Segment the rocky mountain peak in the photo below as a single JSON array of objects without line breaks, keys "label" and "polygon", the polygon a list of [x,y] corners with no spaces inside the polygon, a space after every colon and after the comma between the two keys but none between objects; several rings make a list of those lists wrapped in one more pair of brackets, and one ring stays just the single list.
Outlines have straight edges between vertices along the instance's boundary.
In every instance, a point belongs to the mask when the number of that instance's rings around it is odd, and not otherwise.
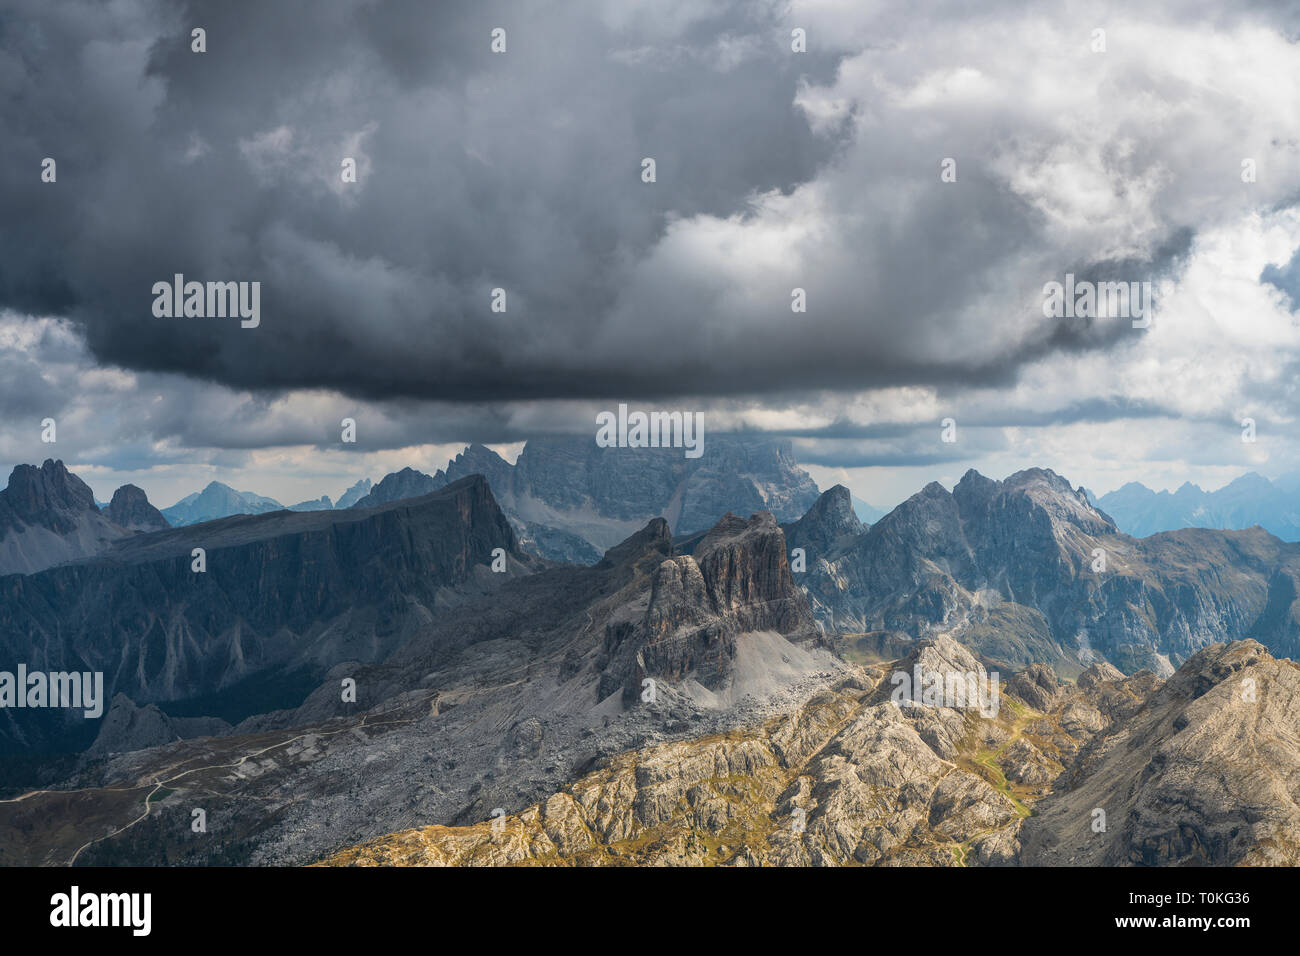
[{"label": "rocky mountain peak", "polygon": [[448,471],[449,475],[453,473],[453,465],[460,471],[476,472],[489,475],[502,469],[509,469],[509,464],[501,455],[484,445],[476,443],[471,443],[449,463]]},{"label": "rocky mountain peak", "polygon": [[1049,468],[1033,466],[1016,472],[1006,478],[1001,484],[1007,488],[1016,488],[1039,483],[1044,483],[1063,493],[1071,493],[1073,489],[1067,480]]},{"label": "rocky mountain peak", "polygon": [[822,494],[804,516],[786,528],[787,545],[792,548],[804,548],[809,559],[834,553],[854,538],[867,530],[853,509],[851,493],[844,485],[835,485]]},{"label": "rocky mountain peak", "polygon": [[1120,681],[1124,679],[1124,673],[1110,663],[1102,661],[1092,663],[1076,680],[1076,685],[1082,690],[1090,690],[1104,683]]},{"label": "rocky mountain peak", "polygon": [[418,497],[431,492],[445,484],[445,480],[434,477],[407,466],[396,472],[389,474],[371,488],[369,493],[355,501],[350,507],[357,508],[373,507],[407,498]]},{"label": "rocky mountain peak", "polygon": [[336,509],[345,509],[350,507],[370,492],[372,485],[371,479],[366,478],[357,482],[349,488],[340,496],[335,505]]},{"label": "rocky mountain peak", "polygon": [[918,642],[902,660],[899,666],[903,669],[910,669],[917,666],[939,673],[962,673],[974,671],[983,672],[983,667],[967,648],[947,634],[941,634],[932,638]]},{"label": "rocky mountain peak", "polygon": [[1053,668],[1046,663],[1032,663],[1014,676],[1007,686],[1007,691],[1034,708],[1044,712],[1050,712],[1066,691]]},{"label": "rocky mountain peak", "polygon": [[67,470],[62,461],[47,460],[39,467],[24,464],[14,468],[7,488],[0,492],[0,576],[16,572],[27,574],[73,559],[97,553],[113,541],[131,533],[101,512],[89,487],[79,478]]},{"label": "rocky mountain peak", "polygon": [[[744,534],[750,527],[750,522],[729,511],[723,515],[707,533],[696,547],[696,553],[701,553],[723,542]],[[760,516],[756,514],[751,520],[761,522]]]},{"label": "rocky mountain peak", "polygon": [[[918,674],[925,675],[942,676],[946,684],[949,676],[964,678],[973,674],[979,687],[985,687],[988,675],[984,667],[968,649],[948,635],[940,634],[934,637],[917,642],[894,667],[893,674],[906,674],[909,682]],[[899,682],[888,677],[876,688],[875,702],[889,701],[899,686]],[[921,688],[916,687],[916,698],[921,699]]]},{"label": "rocky mountain peak", "polygon": [[40,525],[60,533],[66,533],[71,530],[78,515],[87,512],[99,512],[91,489],[79,478],[67,470],[62,461],[48,459],[39,467],[22,464],[13,469],[6,489],[0,493],[0,514],[8,510],[9,521],[0,520],[0,527],[19,523]]},{"label": "rocky mountain peak", "polygon": [[1049,469],[1032,467],[1015,473],[998,483],[986,478],[971,470],[953,490],[964,522],[972,523],[980,534],[989,522],[1004,524],[1009,520],[1043,528],[1059,538],[1068,526],[1082,533],[1095,535],[1116,533],[1116,528],[1110,518],[1093,506],[1083,488],[1073,488],[1067,480]]},{"label": "rocky mountain peak", "polygon": [[997,481],[985,476],[973,469],[969,469],[953,489],[953,496],[963,514],[971,514],[986,510],[989,504],[1003,486]]},{"label": "rocky mountain peak", "polygon": [[116,490],[106,512],[109,519],[122,527],[132,530],[143,531],[161,530],[171,527],[160,511],[150,504],[144,491],[133,484],[126,484]]},{"label": "rocky mountain peak", "polygon": [[788,564],[785,537],[771,512],[759,512],[746,521],[728,513],[695,549],[694,555],[717,613],[733,615],[738,626],[745,630],[773,630],[786,634],[812,631],[814,626],[806,600],[795,584]]},{"label": "rocky mountain peak", "polygon": [[1191,656],[1165,684],[1165,693],[1193,700],[1199,698],[1214,688],[1262,661],[1274,661],[1268,649],[1252,638],[1227,644],[1217,643],[1203,648]]},{"label": "rocky mountain peak", "polygon": [[219,481],[212,481],[200,492],[189,495],[161,512],[173,527],[198,523],[237,514],[259,514],[283,509],[283,505],[274,499],[248,492],[241,492]]},{"label": "rocky mountain peak", "polygon": [[989,497],[998,490],[999,484],[995,479],[988,478],[973,468],[967,471],[954,489],[954,495],[961,497]]},{"label": "rocky mountain peak", "polygon": [[607,551],[598,566],[604,568],[613,567],[634,561],[648,554],[667,556],[672,550],[672,537],[667,521],[661,517],[652,519],[643,529]]},{"label": "rocky mountain peak", "polygon": [[437,483],[453,481],[470,474],[482,474],[488,480],[498,501],[503,508],[510,509],[515,498],[514,468],[496,452],[484,445],[475,443],[469,445],[449,462],[445,470],[439,470],[432,479]]}]

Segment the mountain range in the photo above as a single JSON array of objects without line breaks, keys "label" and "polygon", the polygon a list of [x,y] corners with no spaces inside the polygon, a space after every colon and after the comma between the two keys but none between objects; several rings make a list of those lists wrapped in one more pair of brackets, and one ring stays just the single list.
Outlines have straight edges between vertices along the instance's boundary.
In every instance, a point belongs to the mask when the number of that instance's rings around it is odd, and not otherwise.
[{"label": "mountain range", "polygon": [[598,447],[591,438],[546,438],[527,441],[514,466],[483,445],[473,444],[433,476],[408,468],[387,476],[353,507],[363,507],[431,491],[468,474],[484,474],[503,510],[511,519],[525,547],[551,559],[593,563],[607,550],[656,516],[664,518],[675,533],[686,534],[707,529],[730,510],[746,514],[765,509],[781,520],[797,519],[818,496],[817,485],[795,462],[790,441],[720,435],[711,438],[707,455],[691,460],[672,448],[614,449]]},{"label": "mountain range", "polygon": [[179,527],[239,514],[261,514],[279,510],[302,511],[329,510],[348,507],[370,492],[371,481],[363,478],[344,493],[336,504],[325,496],[286,507],[274,499],[245,491],[238,491],[223,483],[215,481],[209,483],[202,491],[189,495],[161,512],[171,526]]},{"label": "mountain range", "polygon": [[[255,627],[313,634],[282,644],[281,662],[314,661],[317,686],[296,704],[264,683],[240,698],[248,716],[200,717],[214,697],[177,707],[158,681],[137,682],[144,648],[128,653],[132,668],[115,670],[113,703],[90,747],[58,784],[0,804],[0,863],[125,863],[501,864],[820,865],[1282,864],[1300,863],[1300,808],[1289,783],[1300,771],[1295,735],[1300,669],[1252,640],[1206,643],[1167,678],[1094,660],[1069,683],[1041,662],[1016,669],[990,713],[945,701],[898,705],[897,674],[990,679],[989,665],[953,631],[910,642],[904,653],[862,665],[836,654],[787,561],[787,536],[771,514],[727,515],[705,534],[675,541],[662,517],[652,520],[590,567],[545,562],[520,553],[484,479],[477,475],[418,498],[353,511],[237,517],[211,523],[209,560],[232,576],[220,589],[255,609],[279,602],[267,620],[214,629],[241,638],[237,646],[195,633],[193,643],[233,653]],[[114,556],[4,581],[66,596],[115,574],[164,584],[195,528],[135,537]],[[1024,509],[1045,508],[1058,531],[1095,522],[1086,498],[1046,472],[1015,476],[984,491],[1017,523],[1043,521]],[[402,638],[330,648],[353,625],[333,612],[367,593],[391,610],[405,593],[432,595],[391,622],[409,627]],[[861,536],[837,487],[790,533],[813,549]],[[144,675],[165,674],[188,650],[167,641]],[[192,806],[203,805],[219,839],[193,839],[188,823]],[[50,631],[40,645],[102,655],[102,640],[70,645]],[[186,632],[217,609],[208,601],[188,601]],[[316,572],[351,553],[369,557],[320,581]],[[508,556],[504,573],[490,571],[494,544]],[[1101,836],[1090,828],[1099,807],[1111,817]],[[275,671],[277,655],[263,654],[256,666]],[[379,634],[367,613],[359,630]],[[1257,773],[1261,752],[1274,772]],[[114,627],[130,629],[130,608]]]},{"label": "mountain range", "polygon": [[[780,520],[793,520],[810,502],[811,479],[795,464],[789,443],[754,443],[736,439],[731,443],[743,449],[744,468],[735,474],[735,482],[717,481],[718,468],[663,468],[672,456],[665,450],[646,450],[639,460],[660,460],[642,482],[619,473],[628,456],[607,454],[581,440],[551,439],[530,441],[514,466],[483,445],[470,445],[445,468],[430,475],[408,467],[386,476],[377,486],[363,478],[333,502],[328,495],[287,506],[290,511],[345,509],[366,501],[367,505],[417,496],[471,473],[485,474],[523,541],[548,558],[594,563],[611,543],[635,521],[657,515],[679,520],[679,532],[699,530],[725,511],[722,501],[748,502],[735,509],[742,512],[769,503]],[[1257,525],[1285,541],[1300,541],[1300,475],[1286,475],[1274,481],[1252,472],[1213,492],[1188,482],[1174,492],[1155,491],[1136,481],[1100,497],[1085,489],[1089,502],[1113,519],[1118,529],[1137,538],[1190,527],[1241,531]],[[285,508],[277,500],[215,482],[161,511],[170,525],[179,526],[239,514],[258,514]],[[852,496],[851,507],[863,524],[874,524],[889,512]],[[695,510],[676,507],[683,500],[693,503]]]},{"label": "mountain range", "polygon": [[1300,541],[1300,475],[1286,475],[1273,482],[1256,473],[1247,473],[1217,491],[1206,491],[1188,481],[1174,492],[1164,491],[1156,492],[1137,482],[1131,482],[1093,501],[1125,532],[1138,537],[1185,528],[1246,529],[1256,525],[1287,542]]},{"label": "mountain range", "polygon": [[1106,660],[1128,673],[1147,667],[1164,676],[1203,647],[1227,636],[1254,638],[1278,654],[1295,657],[1300,650],[1300,545],[1287,544],[1260,528],[1237,531],[1186,529],[1137,538],[1124,534],[1084,493],[1050,470],[1034,468],[996,482],[972,470],[950,491],[932,482],[869,528],[861,528],[844,487],[829,489],[807,515],[786,527],[792,546],[806,548],[807,573],[799,576],[819,620],[829,630],[861,633],[863,650],[876,650],[947,632],[1003,666],[1050,663],[1071,675],[1097,660]]},{"label": "mountain range", "polygon": [[[514,466],[483,445],[473,444],[432,476],[409,467],[387,475],[377,485],[363,478],[333,502],[326,496],[285,507],[279,501],[215,481],[160,512],[169,526],[182,527],[236,515],[255,515],[281,511],[323,511],[365,508],[426,494],[472,474],[484,474],[524,548],[549,559],[594,564],[611,547],[655,517],[663,517],[677,533],[703,531],[731,509],[744,514],[767,509],[782,521],[797,518],[818,497],[817,485],[796,463],[789,441],[719,436],[710,439],[709,455],[689,460],[673,449],[603,449],[588,438],[553,438],[528,441]],[[71,559],[100,553],[122,533],[94,518],[68,519],[57,524],[54,533],[76,539],[58,543],[45,534],[38,543],[6,541],[6,527],[0,523],[0,573],[38,570]],[[69,514],[92,510],[93,496],[84,501],[74,495],[65,508]]]},{"label": "mountain range", "polygon": [[[447,589],[484,575],[495,548],[501,548],[513,564],[538,560],[520,552],[482,477],[473,475],[422,498],[361,510],[235,516],[193,526],[120,538],[94,557],[29,574],[0,577],[0,659],[25,662],[30,672],[103,671],[108,695],[124,694],[137,703],[202,701],[208,715],[237,720],[251,712],[292,704],[340,660],[375,661],[397,648],[447,602]],[[96,729],[74,713],[70,723],[50,724],[64,712],[0,710],[0,750],[85,746]],[[193,548],[203,548],[205,567],[195,570]]]},{"label": "mountain range", "polygon": [[[27,528],[107,527],[96,551],[42,570],[0,576],[0,658],[40,672],[99,671],[110,706],[99,720],[63,709],[0,709],[0,762],[11,802],[0,802],[0,863],[646,863],[999,865],[1300,862],[1295,726],[1300,670],[1292,662],[1300,632],[1300,547],[1255,530],[1186,529],[1134,539],[1060,475],[1035,467],[997,481],[969,471],[951,491],[932,483],[869,526],[842,485],[807,498],[804,482],[768,487],[754,477],[784,473],[780,451],[726,456],[733,475],[678,469],[669,514],[652,514],[588,565],[533,554],[495,490],[530,508],[545,494],[554,515],[623,521],[664,492],[630,470],[557,453],[547,468],[489,458],[473,445],[447,471],[482,463],[496,475],[396,472],[349,509],[281,510],[137,532],[126,525],[158,524],[142,494],[123,489],[102,515],[88,489],[55,462],[22,471],[0,514]],[[1004,681],[1005,705],[991,713],[949,703],[897,706],[896,676],[922,671]],[[701,528],[696,515],[762,489],[779,511],[728,509]],[[190,839],[189,811],[203,805],[221,838]],[[1099,806],[1116,821],[1099,840],[1087,824]],[[1262,753],[1275,773],[1257,774]]]}]

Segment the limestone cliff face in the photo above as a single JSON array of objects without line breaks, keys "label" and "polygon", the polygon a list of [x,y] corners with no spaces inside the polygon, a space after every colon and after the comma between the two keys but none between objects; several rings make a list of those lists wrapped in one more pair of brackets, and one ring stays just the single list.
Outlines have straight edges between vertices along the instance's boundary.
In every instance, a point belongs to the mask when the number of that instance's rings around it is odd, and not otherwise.
[{"label": "limestone cliff face", "polygon": [[689,677],[710,690],[721,686],[729,676],[737,642],[746,632],[770,631],[799,641],[818,635],[807,601],[794,583],[787,561],[784,536],[771,513],[760,512],[747,521],[728,513],[695,548],[693,554],[667,557],[654,569],[644,610],[617,616],[606,625],[604,648],[605,670],[599,690],[602,696],[622,686],[624,702],[636,700],[646,677],[679,681]]},{"label": "limestone cliff face", "polygon": [[[510,527],[481,476],[457,482],[431,495],[374,509],[244,516],[121,539],[101,557],[28,575],[0,578],[0,652],[6,660],[26,662],[30,670],[103,670],[106,694],[123,693],[138,704],[197,698],[262,675],[269,681],[253,699],[264,711],[294,705],[319,676],[340,661],[380,661],[438,612],[447,592],[489,573],[494,548],[503,548],[516,567],[522,558]],[[192,571],[192,548],[205,548],[206,571]],[[17,746],[17,738],[0,728],[0,742]],[[71,736],[62,742],[72,750],[79,741]],[[40,733],[25,742],[34,747]]]},{"label": "limestone cliff face", "polygon": [[795,586],[788,562],[784,537],[771,512],[760,512],[746,520],[727,513],[695,549],[694,556],[704,580],[712,605],[717,611],[733,620],[742,630],[773,630],[785,634],[810,633],[814,626],[808,606]]}]

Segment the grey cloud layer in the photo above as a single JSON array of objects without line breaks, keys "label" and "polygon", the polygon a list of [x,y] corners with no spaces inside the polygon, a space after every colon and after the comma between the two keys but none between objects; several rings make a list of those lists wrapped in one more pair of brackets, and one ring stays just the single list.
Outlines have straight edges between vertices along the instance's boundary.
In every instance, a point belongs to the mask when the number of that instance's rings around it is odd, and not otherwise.
[{"label": "grey cloud layer", "polygon": [[[700,395],[925,383],[946,388],[1010,383],[1023,364],[1053,353],[1120,347],[1127,323],[1106,321],[1067,329],[1034,318],[1042,281],[1110,259],[1145,277],[1173,271],[1209,201],[1229,190],[1178,158],[1171,132],[1199,147],[1205,124],[1171,118],[1169,128],[1146,137],[1135,115],[1104,124],[1089,187],[1106,195],[1078,199],[1052,177],[1071,175],[1065,153],[1084,142],[1058,114],[1070,76],[1043,79],[1039,99],[1005,97],[1008,51],[963,41],[961,25],[900,15],[865,22],[873,43],[846,49],[824,10],[809,13],[810,54],[789,53],[790,14],[782,4],[453,4],[348,2],[47,4],[21,2],[0,20],[0,138],[10,145],[0,175],[5,220],[23,224],[0,237],[0,307],[73,317],[99,360],[136,370],[176,372],[245,389],[330,388],[359,397],[483,401],[567,397]],[[263,324],[254,332],[218,320],[153,318],[150,287],[179,271],[192,279],[261,280]],[[1024,46],[1025,70],[1043,70],[1032,49],[1046,34],[1066,47],[1086,45],[1088,24],[1049,20],[1006,35]],[[1122,99],[1142,84],[1136,70],[1120,65],[1098,94]],[[1098,232],[1127,215],[1145,217],[1122,242],[1098,243]],[[1095,219],[1071,231],[1052,218],[1100,207]],[[938,161],[959,157],[959,185],[939,184]],[[42,156],[59,160],[57,185],[37,181]],[[496,285],[508,290],[509,312],[492,314],[488,294]],[[358,159],[360,183],[339,182],[342,157]],[[790,288],[808,289],[809,313],[790,313]],[[208,53],[189,52],[190,27],[207,29]],[[641,157],[657,159],[658,183],[639,182]],[[489,32],[507,28],[509,52],[491,54]],[[1140,194],[1129,205],[1109,193],[1118,181]],[[1191,102],[1189,90],[1160,89],[1169,104]]]},{"label": "grey cloud layer", "polygon": [[[776,22],[760,9],[728,24],[771,38],[767,48],[718,49],[718,24],[698,23],[646,50],[641,35],[625,36],[591,5],[224,3],[179,10],[146,4],[112,17],[103,7],[29,4],[4,19],[2,69],[15,93],[0,114],[0,137],[14,145],[0,179],[4,207],[24,229],[6,232],[0,290],[4,305],[35,314],[69,314],[84,325],[96,355],[125,367],[185,372],[245,387],[334,387],[360,394],[468,399],[557,394],[625,385],[632,358],[582,353],[608,320],[620,274],[655,242],[668,215],[727,214],[752,190],[787,189],[811,176],[835,144],[812,136],[791,99],[799,73],[792,58],[780,56]],[[264,325],[255,336],[215,322],[155,319],[150,286],[178,271],[190,278],[262,280]],[[41,184],[33,174],[47,154],[60,162],[57,185]],[[343,156],[357,157],[362,182],[345,188],[338,179]],[[638,176],[643,155],[657,158],[661,184],[643,187]],[[499,24],[509,29],[509,53],[489,53],[489,31]],[[489,312],[489,289],[508,289],[509,313]],[[191,53],[189,26],[207,29],[208,53]],[[832,61],[813,55],[797,67],[828,77]],[[642,379],[675,372],[642,368]]]}]

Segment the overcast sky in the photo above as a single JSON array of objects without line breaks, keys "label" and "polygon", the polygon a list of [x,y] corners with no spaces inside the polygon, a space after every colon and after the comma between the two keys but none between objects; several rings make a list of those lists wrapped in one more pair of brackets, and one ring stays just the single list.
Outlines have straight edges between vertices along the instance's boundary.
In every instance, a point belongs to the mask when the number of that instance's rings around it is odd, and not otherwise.
[{"label": "overcast sky", "polygon": [[[893,505],[931,479],[952,483],[970,466],[996,477],[1041,464],[1101,493],[1135,479],[1157,488],[1300,470],[1296,386],[1300,340],[1300,6],[1269,3],[947,3],[588,0],[542,3],[259,0],[203,4],[5,0],[0,26],[0,464],[62,458],[104,498],[129,479],[163,507],[214,479],[294,503],[409,464],[431,471],[471,440],[514,454],[530,435],[594,432],[595,413],[621,402],[705,412],[708,432],[747,428],[787,434],[822,487],[841,480],[870,503]],[[1134,329],[1129,318],[1044,318],[1043,286],[1066,276],[1153,284],[1151,328]],[[178,273],[195,280],[261,282],[261,322],[154,316],[152,286]],[[339,444],[342,417],[357,419],[357,445]],[[57,420],[57,443],[41,443],[43,418]],[[940,441],[944,418],[957,421],[957,442]],[[792,312],[792,289],[805,289],[807,312]],[[506,312],[491,311],[492,289],[506,290]],[[193,28],[206,30],[206,53],[191,50]],[[356,160],[357,182],[342,181],[343,159]],[[1241,441],[1245,417],[1256,420],[1256,442]],[[655,159],[656,182],[641,181],[644,158]],[[492,52],[493,29],[505,29],[506,52]],[[46,156],[57,161],[55,182],[41,180]],[[807,52],[792,51],[793,30],[805,31]]]}]

